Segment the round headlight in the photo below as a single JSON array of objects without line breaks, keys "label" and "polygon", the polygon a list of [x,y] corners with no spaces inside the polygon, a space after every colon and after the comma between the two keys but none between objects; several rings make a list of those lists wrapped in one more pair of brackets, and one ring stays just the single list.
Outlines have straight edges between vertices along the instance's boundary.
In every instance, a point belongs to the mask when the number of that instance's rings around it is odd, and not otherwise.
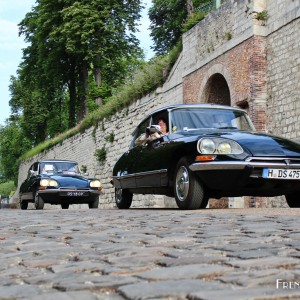
[{"label": "round headlight", "polygon": [[49,186],[49,180],[47,179],[42,179],[40,182],[40,186],[46,187]]},{"label": "round headlight", "polygon": [[216,148],[214,141],[210,139],[205,139],[201,140],[199,147],[199,152],[203,154],[213,154],[215,152]]},{"label": "round headlight", "polygon": [[100,188],[101,186],[101,182],[98,180],[94,180],[90,182],[90,187],[95,188]]},{"label": "round headlight", "polygon": [[223,154],[231,154],[231,146],[230,144],[226,142],[223,142],[219,144],[217,149],[218,153]]},{"label": "round headlight", "polygon": [[40,182],[40,186],[47,187],[57,187],[58,185],[57,181],[49,179],[42,179]]},{"label": "round headlight", "polygon": [[57,187],[58,185],[57,181],[53,180],[50,180],[49,182],[49,186],[52,187]]}]

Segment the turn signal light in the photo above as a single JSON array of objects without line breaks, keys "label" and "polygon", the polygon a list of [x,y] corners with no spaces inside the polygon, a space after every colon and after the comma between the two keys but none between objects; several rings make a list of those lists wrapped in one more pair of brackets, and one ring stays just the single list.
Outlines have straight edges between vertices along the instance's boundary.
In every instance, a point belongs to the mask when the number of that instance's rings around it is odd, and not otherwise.
[{"label": "turn signal light", "polygon": [[211,161],[215,159],[217,157],[214,155],[203,155],[199,156],[196,156],[195,160],[198,161]]}]

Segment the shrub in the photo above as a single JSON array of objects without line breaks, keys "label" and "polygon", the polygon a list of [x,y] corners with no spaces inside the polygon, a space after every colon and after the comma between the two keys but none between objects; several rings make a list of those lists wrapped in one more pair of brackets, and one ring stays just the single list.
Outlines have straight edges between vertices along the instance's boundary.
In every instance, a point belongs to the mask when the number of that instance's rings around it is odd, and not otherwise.
[{"label": "shrub", "polygon": [[106,158],[107,153],[105,148],[103,147],[100,149],[96,149],[95,155],[98,162],[103,162],[107,159]]},{"label": "shrub", "polygon": [[0,194],[2,197],[5,196],[7,197],[11,195],[16,189],[15,185],[13,181],[9,181],[7,182],[1,183],[0,186]]}]

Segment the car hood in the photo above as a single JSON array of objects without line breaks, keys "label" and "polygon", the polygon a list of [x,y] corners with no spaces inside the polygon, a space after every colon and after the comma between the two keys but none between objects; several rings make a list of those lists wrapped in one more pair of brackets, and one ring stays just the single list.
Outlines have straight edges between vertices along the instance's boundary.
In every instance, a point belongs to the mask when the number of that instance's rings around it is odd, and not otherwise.
[{"label": "car hood", "polygon": [[254,133],[246,132],[232,132],[230,133],[222,133],[217,135],[220,136],[234,140],[240,144],[243,148],[254,156],[275,156],[300,157],[300,144],[287,139],[263,133],[259,133],[253,132]]},{"label": "car hood", "polygon": [[88,188],[89,186],[89,180],[81,176],[75,175],[53,175],[48,177],[52,178],[58,182],[60,187],[65,187]]}]

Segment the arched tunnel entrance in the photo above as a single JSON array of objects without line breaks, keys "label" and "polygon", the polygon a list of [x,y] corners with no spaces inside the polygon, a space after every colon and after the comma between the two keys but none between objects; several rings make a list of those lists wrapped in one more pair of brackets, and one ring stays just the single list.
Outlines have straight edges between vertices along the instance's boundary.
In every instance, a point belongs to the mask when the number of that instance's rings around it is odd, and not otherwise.
[{"label": "arched tunnel entrance", "polygon": [[226,105],[230,106],[231,105],[231,101],[230,92],[227,82],[223,75],[219,73],[216,73],[209,78],[205,86],[204,91],[204,99],[203,99],[205,103],[213,103],[222,105]]}]

